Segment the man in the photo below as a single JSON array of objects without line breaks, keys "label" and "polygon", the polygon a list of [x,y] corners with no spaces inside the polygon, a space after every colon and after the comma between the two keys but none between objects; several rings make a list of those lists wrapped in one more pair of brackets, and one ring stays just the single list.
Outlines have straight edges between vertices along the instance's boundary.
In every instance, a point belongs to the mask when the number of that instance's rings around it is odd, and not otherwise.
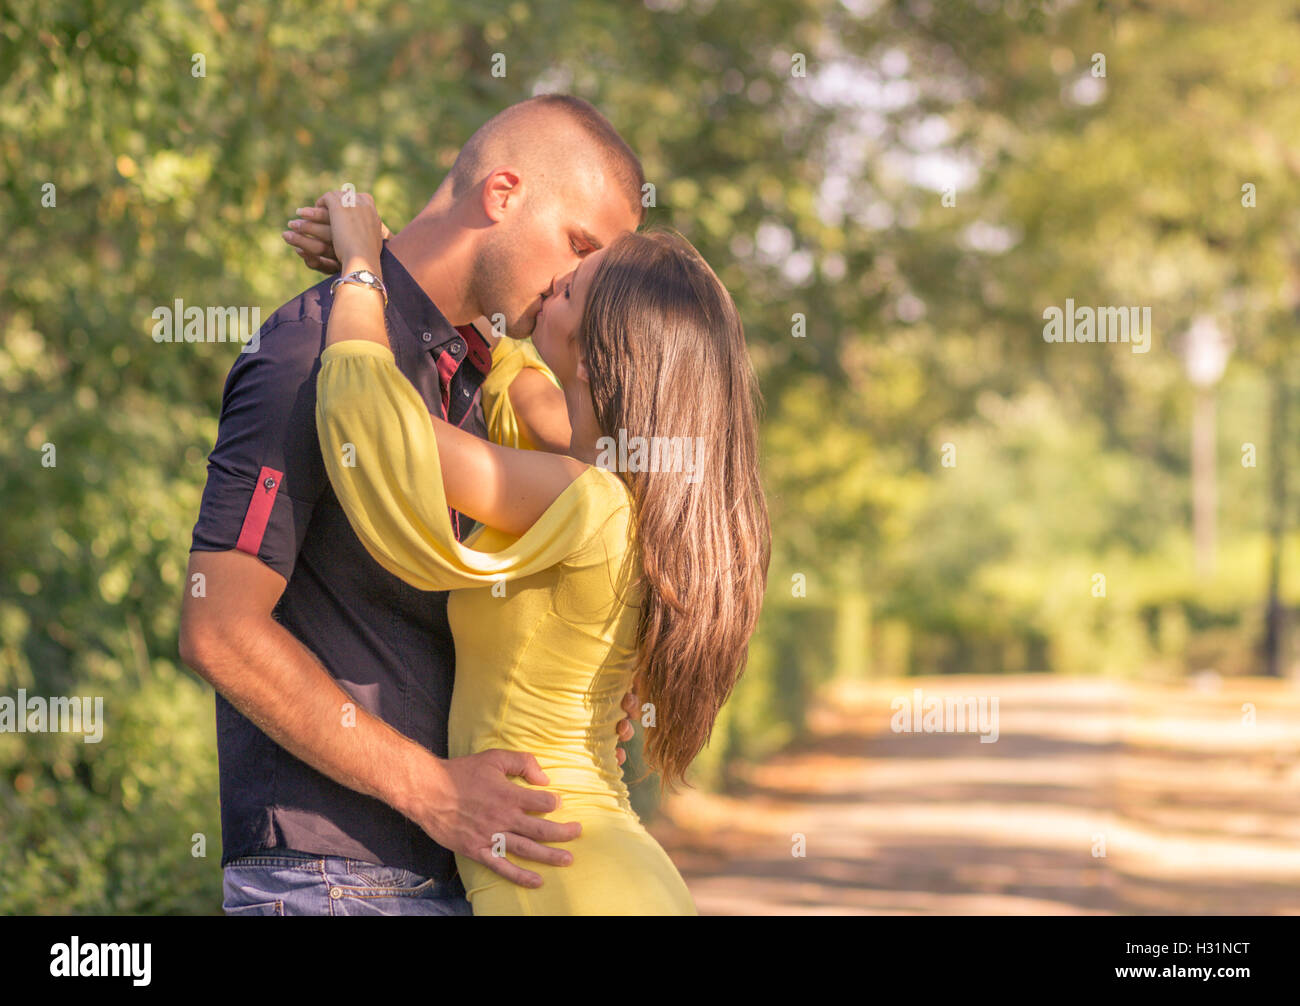
[{"label": "man", "polygon": [[[492,853],[495,835],[505,835],[505,848],[523,859],[560,866],[572,859],[559,844],[576,838],[580,827],[534,816],[557,808],[555,796],[511,783],[512,775],[543,786],[548,780],[527,752],[490,751],[459,759],[446,759],[446,728],[455,665],[444,592],[421,593],[381,569],[356,539],[326,477],[315,429],[315,381],[332,297],[327,280],[280,308],[262,328],[259,351],[241,356],[231,370],[193,542],[180,637],[181,657],[216,688],[226,909],[229,914],[470,914],[452,853],[468,855],[518,884],[538,886],[540,876]],[[478,388],[490,364],[490,349],[471,321],[504,314],[508,335],[527,337],[553,280],[642,220],[640,163],[611,125],[588,103],[568,96],[543,96],[509,107],[477,130],[424,210],[385,247],[386,316],[397,361],[434,414],[484,437]],[[463,539],[472,522],[452,512],[453,527]]]}]

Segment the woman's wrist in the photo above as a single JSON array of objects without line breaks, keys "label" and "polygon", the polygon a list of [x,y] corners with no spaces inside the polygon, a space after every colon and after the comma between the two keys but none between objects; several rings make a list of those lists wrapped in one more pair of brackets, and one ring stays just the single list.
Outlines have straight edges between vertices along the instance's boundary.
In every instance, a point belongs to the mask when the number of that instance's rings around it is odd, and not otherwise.
[{"label": "woman's wrist", "polygon": [[353,255],[342,261],[341,276],[360,270],[367,270],[382,279],[382,272],[378,258],[366,255]]}]

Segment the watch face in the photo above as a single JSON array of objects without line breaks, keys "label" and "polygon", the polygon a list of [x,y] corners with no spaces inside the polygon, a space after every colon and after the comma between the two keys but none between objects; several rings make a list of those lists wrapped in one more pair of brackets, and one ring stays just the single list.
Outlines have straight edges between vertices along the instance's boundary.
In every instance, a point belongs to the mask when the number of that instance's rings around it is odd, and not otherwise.
[{"label": "watch face", "polygon": [[366,282],[372,282],[376,280],[374,274],[367,270],[358,270],[354,275],[358,278]]}]

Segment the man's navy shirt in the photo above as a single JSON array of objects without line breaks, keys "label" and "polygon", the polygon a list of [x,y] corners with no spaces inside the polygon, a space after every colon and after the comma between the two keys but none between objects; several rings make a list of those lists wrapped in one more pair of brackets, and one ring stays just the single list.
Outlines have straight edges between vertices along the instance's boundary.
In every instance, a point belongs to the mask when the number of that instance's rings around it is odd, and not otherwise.
[{"label": "man's navy shirt", "polygon": [[[332,297],[328,279],[281,307],[262,327],[258,351],[240,355],[226,379],[217,442],[212,452],[191,551],[244,550],[286,578],[287,584],[273,616],[314,654],[357,704],[440,757],[447,757],[447,724],[454,673],[454,645],[446,614],[447,593],[418,591],[381,568],[358,541],[328,481],[315,428],[316,381]],[[391,807],[331,780],[280,747],[218,694],[216,704],[223,848],[222,864],[263,849],[292,849],[378,863],[446,881],[456,872],[453,856]],[[483,438],[487,435],[478,391],[490,365],[490,348],[471,325],[455,330],[386,247],[380,263],[390,296],[385,318],[397,365],[421,394],[429,411]],[[453,526],[462,538],[474,527],[471,520],[452,511]]]}]

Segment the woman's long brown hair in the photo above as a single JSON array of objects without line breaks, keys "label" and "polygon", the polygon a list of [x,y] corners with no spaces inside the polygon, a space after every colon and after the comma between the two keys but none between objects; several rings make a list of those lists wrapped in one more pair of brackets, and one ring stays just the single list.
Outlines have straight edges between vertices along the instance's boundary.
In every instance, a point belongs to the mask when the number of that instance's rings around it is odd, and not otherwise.
[{"label": "woman's long brown hair", "polygon": [[686,438],[677,444],[703,445],[695,482],[683,471],[620,471],[630,489],[643,586],[638,638],[637,678],[644,699],[654,704],[655,726],[647,731],[646,759],[666,787],[684,779],[687,768],[708,741],[716,718],[743,670],[763,599],[770,556],[770,525],[758,469],[757,423],[761,397],[747,351],[740,316],[727,290],[697,251],[681,235],[662,231],[626,235],[610,246],[594,277],[579,333],[600,431],[611,437]]}]

